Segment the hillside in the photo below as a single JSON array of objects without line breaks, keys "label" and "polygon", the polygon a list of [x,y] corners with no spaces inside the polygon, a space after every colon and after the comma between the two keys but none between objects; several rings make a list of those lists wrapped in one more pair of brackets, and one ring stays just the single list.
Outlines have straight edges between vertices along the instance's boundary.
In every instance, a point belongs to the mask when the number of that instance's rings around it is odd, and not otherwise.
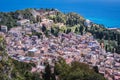
[{"label": "hillside", "polygon": [[[70,66],[67,64],[66,64],[64,60],[60,59],[60,60],[57,64],[56,62],[55,70],[54,68],[55,72],[56,73],[49,72],[51,71],[49,65],[46,65],[45,73],[41,74],[43,75],[43,79],[40,79],[40,74],[42,73],[32,73],[30,72],[33,66],[34,67],[36,66],[32,63],[28,63],[20,62],[9,57],[5,50],[5,45],[4,40],[1,35],[0,38],[0,72],[1,70],[0,75],[0,80],[29,80],[27,79],[32,80],[58,80],[54,78],[56,77],[54,76],[59,76],[60,80],[71,80],[75,79],[94,80],[92,79],[97,80],[105,80],[102,76],[94,71],[95,70],[97,70],[97,68],[93,69],[90,69],[88,65],[82,63],[74,62],[73,61],[72,66]],[[79,72],[78,70],[79,68]],[[74,69],[75,68],[77,69]],[[75,70],[77,71],[74,71]],[[67,71],[69,72],[66,72]],[[85,76],[82,76],[83,75]]]},{"label": "hillside", "polygon": [[120,42],[119,44],[120,40],[120,34],[119,30],[117,31],[108,29],[103,26],[105,25],[96,24],[92,22],[91,27],[88,27],[84,25],[84,23],[86,19],[81,16],[80,15],[73,12],[65,14],[55,9],[39,9],[41,10],[33,9],[27,9],[23,10],[14,12],[5,13],[1,12],[0,15],[0,20],[1,18],[0,25],[7,25],[9,29],[18,25],[15,23],[19,20],[24,19],[29,19],[31,23],[41,22],[41,19],[46,18],[52,20],[53,20],[54,23],[51,28],[52,30],[54,27],[55,31],[57,26],[58,29],[60,29],[56,31],[59,33],[59,31],[62,32],[66,33],[73,32],[74,32],[78,34],[80,33],[81,34],[88,32],[93,33],[91,34],[95,37],[94,38],[98,39],[99,42],[104,43],[104,49],[106,49],[106,51],[111,52],[115,52],[119,54],[120,53],[119,48],[120,50]]},{"label": "hillside", "polygon": [[20,62],[11,58],[11,56],[10,58],[6,52],[6,47],[5,49],[6,45],[5,47],[5,41],[1,35],[0,37],[0,80],[29,80],[27,79],[32,80],[41,80],[39,76],[40,75],[36,73],[32,73],[30,72],[33,66],[36,66],[32,63],[26,63]]},{"label": "hillside", "polygon": [[[102,25],[98,24],[96,24],[87,19],[86,19],[78,14],[73,12],[65,14],[56,9],[24,9],[26,10],[22,10],[14,12],[5,13],[1,12],[0,14],[0,18],[1,32],[4,37],[3,39],[2,35],[0,39],[1,41],[0,47],[1,51],[1,54],[0,52],[1,58],[0,65],[1,75],[0,77],[4,80],[10,80],[8,79],[15,80],[42,80],[40,79],[47,80],[58,80],[56,79],[65,80],[73,80],[77,79],[86,80],[105,80],[103,76],[101,75],[110,75],[105,78],[111,77],[109,78],[113,79],[115,77],[114,73],[111,69],[111,65],[117,71],[116,75],[119,75],[119,67],[115,67],[119,65],[119,60],[120,46],[120,34],[118,31],[112,30],[106,28]],[[108,61],[112,58],[111,62],[108,65]],[[118,63],[118,65],[112,63],[114,62]],[[119,54],[115,54],[115,52],[117,53]],[[111,70],[111,72],[108,71]],[[105,64],[104,66],[102,65]],[[4,73],[6,74],[1,74]]]}]

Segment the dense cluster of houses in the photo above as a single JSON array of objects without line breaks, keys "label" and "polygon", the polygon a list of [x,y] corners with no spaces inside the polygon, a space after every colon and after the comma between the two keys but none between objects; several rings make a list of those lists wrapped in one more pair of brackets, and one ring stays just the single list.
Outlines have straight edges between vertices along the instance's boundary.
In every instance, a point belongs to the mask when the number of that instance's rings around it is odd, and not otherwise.
[{"label": "dense cluster of houses", "polygon": [[24,28],[20,27],[13,28],[7,32],[9,33],[7,35],[6,33],[7,50],[9,55],[13,58],[19,61],[28,62],[33,62],[37,64],[37,68],[34,68],[33,71],[38,69],[40,70],[44,70],[45,66],[44,64],[47,60],[50,64],[54,65],[53,63],[60,57],[64,58],[67,64],[69,64],[73,61],[77,61],[81,62],[86,63],[92,66],[98,66],[99,70],[100,73],[105,74],[105,77],[110,78],[112,78],[108,80],[112,80],[114,76],[115,79],[118,80],[120,79],[120,59],[120,55],[116,54],[106,53],[101,47],[98,42],[94,39],[92,35],[89,33],[82,35],[77,35],[73,33],[66,34],[64,33],[59,33],[59,35],[58,37],[54,37],[52,34],[49,38],[44,35],[45,34],[41,35],[43,38],[39,38],[38,36],[34,35],[30,36],[25,34],[31,33],[32,35],[32,31],[33,29],[37,31],[41,32],[40,28],[37,27],[37,24],[31,24],[31,26],[24,26]]},{"label": "dense cluster of houses", "polygon": [[[29,20],[25,19],[23,20],[17,21],[18,27],[12,28],[8,31],[7,30],[7,26],[1,26],[1,31],[5,33],[6,44],[7,50],[8,55],[12,58],[22,62],[28,62],[28,63],[32,62],[36,64],[37,66],[37,67],[32,69],[32,72],[37,71],[42,71],[45,69],[45,65],[44,65],[46,61],[52,66],[54,66],[54,62],[56,62],[60,56],[61,57],[64,59],[65,59],[66,63],[69,64],[74,61],[77,61],[85,63],[90,65],[91,66],[98,66],[99,72],[99,73],[104,74],[105,77],[109,80],[120,80],[120,55],[119,55],[115,53],[109,53],[111,52],[105,53],[107,52],[103,49],[101,47],[99,43],[93,37],[90,33],[88,33],[81,35],[76,34],[71,32],[72,33],[67,34],[63,33],[59,33],[58,37],[56,37],[51,34],[48,34],[51,36],[47,37],[45,36],[42,32],[41,28],[43,24],[50,25],[52,25],[53,21],[52,20],[44,19],[39,23],[31,24]],[[37,35],[32,34],[32,32],[35,32],[42,33],[42,35],[41,34],[39,38]],[[90,20],[89,22],[88,20],[84,23],[89,26],[90,24]],[[35,14],[34,11],[33,14]]]}]

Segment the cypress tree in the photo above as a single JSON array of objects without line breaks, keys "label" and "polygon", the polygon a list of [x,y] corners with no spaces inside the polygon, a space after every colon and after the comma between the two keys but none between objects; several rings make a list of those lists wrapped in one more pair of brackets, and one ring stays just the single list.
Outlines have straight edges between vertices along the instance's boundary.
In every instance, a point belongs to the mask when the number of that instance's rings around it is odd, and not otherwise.
[{"label": "cypress tree", "polygon": [[49,64],[48,63],[45,69],[44,80],[51,80],[51,69]]},{"label": "cypress tree", "polygon": [[42,32],[45,32],[47,30],[44,24],[42,27]]}]

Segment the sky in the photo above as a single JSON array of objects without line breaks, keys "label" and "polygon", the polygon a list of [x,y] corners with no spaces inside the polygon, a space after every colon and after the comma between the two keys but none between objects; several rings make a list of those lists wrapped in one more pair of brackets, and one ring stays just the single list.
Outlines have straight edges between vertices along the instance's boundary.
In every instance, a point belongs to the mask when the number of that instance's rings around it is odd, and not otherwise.
[{"label": "sky", "polygon": [[120,27],[120,14],[119,16],[120,12],[120,0],[0,0],[0,11],[4,12],[15,11],[15,10],[19,10],[27,8],[56,8],[61,11],[64,12],[74,12],[78,13],[86,18],[90,19],[95,22],[107,25],[108,26],[117,26],[119,25]]}]

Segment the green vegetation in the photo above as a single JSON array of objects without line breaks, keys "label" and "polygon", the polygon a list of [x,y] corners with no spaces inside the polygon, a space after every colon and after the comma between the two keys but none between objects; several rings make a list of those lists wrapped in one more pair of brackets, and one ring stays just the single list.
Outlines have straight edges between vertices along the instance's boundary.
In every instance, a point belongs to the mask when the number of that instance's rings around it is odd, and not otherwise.
[{"label": "green vegetation", "polygon": [[30,72],[33,66],[36,66],[32,63],[26,63],[17,61],[10,58],[7,54],[5,50],[5,42],[3,38],[2,37],[1,35],[0,37],[0,55],[2,58],[0,61],[0,79],[5,80],[41,80],[40,77],[41,76],[37,73],[32,73]]},{"label": "green vegetation", "polygon": [[17,25],[16,22],[17,20],[24,19],[29,19],[34,22],[35,22],[35,20],[30,11],[32,10],[30,9],[27,9],[23,10],[19,10],[15,12],[10,12],[6,13],[0,12],[0,16],[1,22],[0,20],[0,25],[7,25],[8,26],[8,30],[9,29],[16,26]]},{"label": "green vegetation", "polygon": [[[98,39],[99,42],[101,42],[105,43],[105,47],[106,51],[113,52],[115,52],[120,53],[120,33],[119,31],[109,30],[102,25],[94,24],[93,22],[93,25],[89,28],[85,26],[84,27],[84,23],[85,19],[81,16],[77,14],[72,12],[73,13],[64,14],[58,11],[55,15],[49,15],[48,13],[47,18],[53,20],[55,25],[57,23],[62,23],[65,25],[60,28],[57,28],[60,26],[55,26],[55,28],[53,24],[53,28],[52,26],[51,31],[47,29],[46,30],[44,26],[43,25],[42,30],[48,37],[48,32],[53,32],[51,33],[57,37],[58,33],[61,32],[67,33],[71,32],[75,32],[77,34],[81,34],[81,35],[87,32],[93,33],[91,34],[97,39]],[[41,17],[37,16],[37,17],[36,21],[35,18],[32,16],[31,11],[33,9],[26,9],[24,10],[19,10],[14,12],[10,12],[6,13],[0,12],[0,25],[7,25],[9,29],[16,26],[16,21],[22,19],[28,19],[32,22],[35,23],[37,21],[41,22]],[[49,11],[55,11],[55,9],[44,9],[42,10]]]},{"label": "green vegetation", "polygon": [[87,64],[76,62],[74,62],[70,65],[66,64],[66,63],[63,59],[59,59],[61,60],[55,64],[54,72],[52,73],[50,65],[48,64],[46,67],[44,77],[45,75],[44,80],[56,80],[55,77],[58,77],[59,80],[106,80],[104,77],[97,73],[96,73],[94,69],[90,69],[90,68]]},{"label": "green vegetation", "polygon": [[[76,62],[74,62],[70,65],[66,64],[64,60],[61,58],[60,57],[60,61],[56,63],[54,68],[54,72],[52,71],[51,70],[51,66],[48,64],[46,65],[45,72],[41,74],[43,74],[43,79],[44,80],[56,80],[56,77],[57,75],[60,80],[79,80],[77,79],[84,80],[105,80],[104,77],[97,73],[92,69],[90,69],[88,65],[82,63]],[[32,73],[30,72],[33,66],[34,68],[35,66],[35,64],[31,63],[27,63],[21,62],[14,60],[8,56],[5,50],[5,42],[2,36],[0,36],[0,55],[2,58],[0,62],[0,79],[4,80],[42,80],[42,79],[40,79],[40,73]]]},{"label": "green vegetation", "polygon": [[[82,35],[87,32],[90,32],[100,43],[104,43],[106,51],[114,52],[118,52],[116,53],[120,54],[120,33],[119,31],[109,30],[102,25],[94,24],[90,27],[85,26],[84,23],[85,19],[81,16],[77,14],[72,12],[73,13],[64,14],[60,12],[58,12],[54,15],[47,15],[47,18],[53,20],[54,22],[53,26],[51,28],[47,29],[46,26],[43,25],[41,29],[42,32],[47,36],[49,36],[49,33],[51,33],[55,36],[57,37],[59,32],[69,33],[71,32],[75,32],[76,34],[80,34]],[[97,67],[93,68],[95,69],[90,69],[88,65],[82,63],[74,62],[70,65],[66,64],[64,60],[60,60],[59,62],[55,64],[54,73],[52,73],[50,69],[51,69],[50,65],[47,65],[45,71],[45,73],[43,73],[43,79],[46,80],[55,80],[56,75],[60,80],[105,80],[98,72]],[[1,35],[0,38],[0,55],[2,58],[2,60],[0,60],[0,79],[5,80],[41,80],[40,78],[40,74],[36,73],[31,73],[30,71],[34,65],[35,64],[29,63],[31,64],[15,61],[17,60],[14,60],[9,57],[8,56],[5,50],[5,44],[4,40]],[[0,12],[0,25],[7,25],[9,29],[16,26],[16,21],[22,19],[28,19],[32,22],[34,23],[38,21],[41,22],[41,18],[37,16],[37,19],[35,20],[32,15],[31,13],[31,9],[24,9],[26,10],[22,10],[14,12],[10,12],[6,13]],[[43,33],[38,33],[33,31],[32,34],[33,35],[37,35],[40,39],[42,34]],[[56,25],[58,23],[62,23],[65,24],[61,27],[60,27]],[[44,11],[54,11],[54,9],[47,9]]]},{"label": "green vegetation", "polygon": [[113,52],[117,52],[119,55],[120,53],[119,49],[120,51],[120,32],[114,31],[115,30],[110,30],[106,29],[103,25],[93,25],[92,27],[88,29],[88,32],[92,33],[93,36],[97,39],[98,39],[98,40],[100,43],[103,42],[105,47],[106,51]]},{"label": "green vegetation", "polygon": [[53,17],[53,14],[51,18],[51,16],[47,18],[54,20],[53,21],[56,23],[64,23],[65,26],[63,27],[62,32],[67,33],[71,32],[75,32],[76,34],[80,34],[82,35],[87,32],[93,33],[92,34],[94,37],[95,38],[101,43],[102,41],[104,44],[104,48],[105,48],[107,52],[115,52],[119,54],[120,54],[120,32],[118,31],[110,30],[106,28],[102,25],[93,23],[91,27],[88,27],[84,25],[84,23],[85,19],[81,16],[77,14],[72,12],[73,13],[70,13],[66,14],[58,13],[55,15]]}]

